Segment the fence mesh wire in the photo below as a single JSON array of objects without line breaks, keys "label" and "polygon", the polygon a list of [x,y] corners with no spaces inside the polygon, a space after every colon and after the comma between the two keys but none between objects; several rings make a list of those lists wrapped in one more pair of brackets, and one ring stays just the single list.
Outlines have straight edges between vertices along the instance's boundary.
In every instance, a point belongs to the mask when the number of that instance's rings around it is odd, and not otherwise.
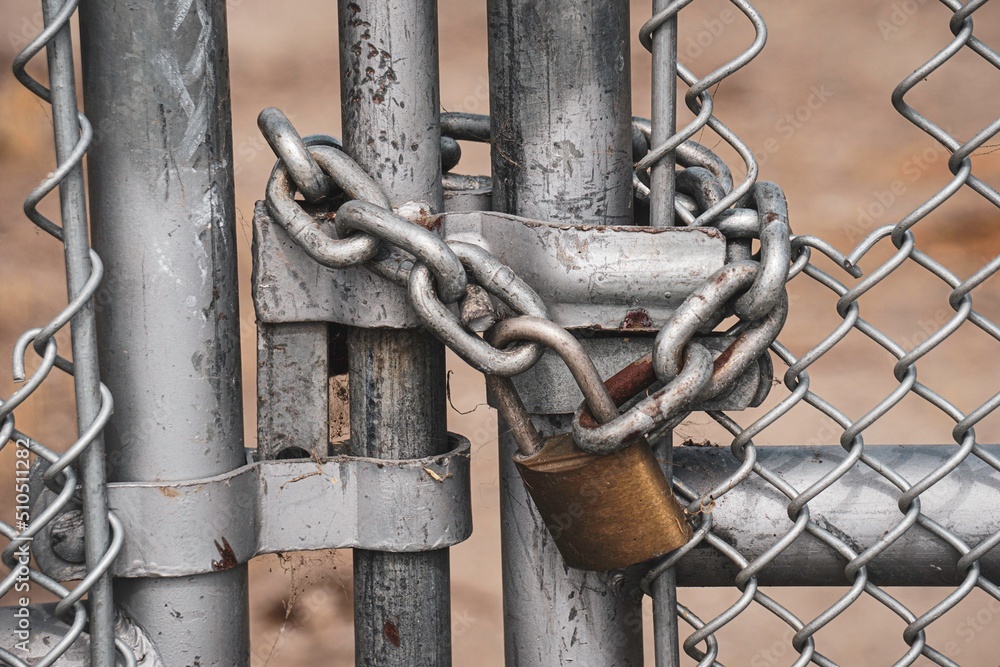
[{"label": "fence mesh wire", "polygon": [[[7,540],[0,557],[8,570],[0,585],[0,598],[13,591],[25,591],[28,581],[59,598],[52,613],[65,624],[65,634],[43,648],[24,636],[4,639],[0,646],[0,661],[13,666],[54,664],[87,631],[105,645],[94,654],[109,662],[113,642],[109,588],[95,596],[95,584],[108,585],[105,577],[122,545],[122,525],[111,513],[107,514],[112,539],[101,557],[88,560],[89,570],[75,586],[67,586],[31,566],[31,540],[66,510],[91,506],[104,507],[103,461],[91,468],[90,478],[80,474],[82,462],[99,438],[114,408],[109,390],[98,381],[76,377],[78,391],[96,399],[93,417],[81,402],[74,407],[81,419],[78,438],[61,452],[20,431],[15,424],[15,410],[36,392],[54,370],[76,376],[74,364],[60,348],[55,334],[72,326],[75,350],[90,361],[96,361],[96,344],[90,318],[85,326],[83,316],[92,317],[92,300],[104,273],[99,256],[88,247],[83,192],[82,163],[94,133],[86,117],[75,109],[70,21],[77,9],[76,0],[43,4],[44,28],[14,59],[14,75],[35,96],[52,107],[58,159],[54,170],[28,195],[23,210],[30,221],[66,247],[67,270],[70,281],[70,302],[45,325],[24,332],[14,344],[13,379],[21,387],[0,401],[0,448],[15,446],[15,471],[16,511],[13,525],[0,521],[0,534]],[[29,507],[28,453],[49,464],[41,479],[56,496],[44,509]],[[45,216],[38,208],[41,201],[70,181],[76,192],[61,189],[62,226]],[[48,60],[48,87],[28,74],[26,64],[44,51]],[[126,664],[136,664],[132,651],[121,640],[117,643]],[[82,280],[74,281],[73,270],[76,266],[89,267]],[[77,226],[71,240],[69,216]],[[76,141],[70,148],[59,143],[65,140]],[[68,105],[53,102],[59,94]],[[89,604],[82,602],[90,594]]]},{"label": "fence mesh wire", "polygon": [[[975,482],[963,464],[971,456],[1000,471],[1000,461],[977,441],[975,426],[1000,407],[1000,392],[975,405],[956,405],[973,395],[950,382],[946,392],[917,374],[927,357],[958,354],[945,343],[974,329],[1000,342],[1000,326],[974,307],[975,292],[1000,269],[1000,256],[980,258],[972,272],[961,276],[923,249],[915,233],[933,213],[945,210],[960,191],[971,191],[994,206],[1000,205],[1000,193],[975,175],[972,158],[1000,129],[1000,118],[963,139],[950,134],[946,121],[933,121],[908,102],[911,92],[961,52],[971,52],[995,68],[1000,67],[1000,56],[973,35],[973,16],[986,2],[942,1],[953,13],[948,25],[954,38],[897,84],[891,102],[902,118],[921,129],[948,152],[947,167],[953,178],[900,221],[872,229],[846,254],[815,237],[797,236],[790,290],[827,303],[841,321],[826,335],[801,346],[801,334],[793,347],[778,341],[772,346],[784,391],[775,391],[767,409],[753,416],[711,412],[710,417],[733,436],[731,452],[741,463],[738,472],[713,489],[680,488],[683,495],[707,508],[694,539],[682,552],[708,544],[741,569],[734,582],[740,591],[737,600],[713,617],[700,618],[696,609],[680,606],[679,616],[695,630],[684,640],[684,650],[701,665],[720,664],[717,632],[756,604],[791,628],[794,664],[836,665],[823,654],[815,636],[865,595],[878,602],[901,620],[902,653],[895,664],[913,664],[922,656],[937,665],[958,665],[957,658],[928,640],[927,628],[978,590],[1000,601],[1000,588],[982,574],[979,560],[1000,542],[1000,531],[975,544],[966,543],[950,528],[948,512],[922,512],[921,497],[948,476],[966,476],[965,483]],[[941,588],[936,603],[925,609],[912,609],[869,578],[869,566],[909,531],[927,531],[956,554],[961,583],[953,588]],[[843,560],[845,586],[834,603],[810,618],[800,616],[758,587],[758,576],[803,533],[809,533]],[[852,536],[812,519],[809,505],[823,494],[838,494],[837,485],[857,468],[866,468],[894,488],[899,512],[892,527],[873,543],[859,544]],[[814,424],[833,423],[829,436],[844,448],[843,461],[807,488],[793,488],[784,475],[759,461],[756,441],[766,440],[792,411],[809,410]],[[915,397],[919,412],[937,411],[955,426],[926,436],[937,442],[955,442],[945,462],[922,478],[908,478],[868,449],[864,438],[897,411],[912,410]],[[770,547],[752,561],[713,531],[712,505],[752,478],[763,481],[787,499],[788,522],[775,527]],[[827,356],[836,357],[838,346],[853,345],[859,333],[887,353],[855,360],[849,370],[867,407],[859,413],[838,407],[813,389],[810,371]],[[925,282],[929,276],[941,289],[925,288],[910,310],[947,308],[912,336],[889,335],[892,324],[875,325],[901,280]],[[686,97],[693,113],[705,108],[709,89],[750,61],[764,44],[765,24],[748,3],[734,3],[754,25],[757,37],[752,46],[719,70],[700,79],[680,68],[680,76],[690,85]],[[681,132],[693,133],[708,124],[745,159],[748,182],[756,178],[757,164],[752,152],[715,119],[703,117]],[[981,366],[963,367],[969,374],[987,373],[995,390],[996,363],[984,358]],[[887,393],[879,394],[879,382],[865,383],[883,370],[895,379]],[[663,563],[658,571],[684,557],[680,552]],[[890,637],[897,629],[887,626],[876,631]],[[775,664],[772,658],[759,655],[759,664]],[[982,98],[969,94],[963,99],[971,104]],[[828,364],[817,376],[832,370]]]}]

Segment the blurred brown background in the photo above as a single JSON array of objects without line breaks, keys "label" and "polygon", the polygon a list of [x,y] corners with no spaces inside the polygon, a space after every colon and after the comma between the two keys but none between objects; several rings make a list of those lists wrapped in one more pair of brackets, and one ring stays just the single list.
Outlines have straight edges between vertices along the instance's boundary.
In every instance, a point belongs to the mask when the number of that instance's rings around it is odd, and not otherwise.
[{"label": "blurred brown background", "polygon": [[[946,155],[935,142],[895,113],[888,96],[899,81],[950,41],[948,10],[928,0],[811,2],[757,1],[770,30],[768,46],[755,61],[716,90],[716,113],[759,153],[761,178],[778,182],[788,195],[794,231],[824,236],[846,252],[875,227],[896,222],[949,180]],[[249,220],[274,159],[255,125],[256,112],[270,104],[284,109],[302,133],[340,133],[335,2],[229,0],[234,145],[241,270],[246,440],[254,447],[254,319],[249,297]],[[44,323],[65,301],[60,246],[23,219],[20,202],[53,165],[48,108],[22,89],[8,72],[12,57],[41,29],[40,8],[33,0],[4,0],[0,10],[0,182],[0,397],[13,391],[9,369],[10,348],[21,331]],[[324,553],[262,558],[251,564],[254,665],[353,665],[350,553]],[[476,533],[452,552],[454,651],[456,665],[502,665],[502,644],[495,415],[485,405],[482,377],[452,358],[454,408],[449,413],[449,429],[470,436],[475,450],[473,490]],[[966,50],[909,95],[910,103],[963,140],[995,118],[1000,107],[1000,74]],[[485,2],[441,0],[442,108],[451,111],[488,113]],[[1000,251],[1000,220],[995,209],[964,191],[917,227],[917,244],[964,278]],[[945,285],[917,267],[900,271],[862,301],[862,314],[910,349],[952,315]],[[811,369],[814,390],[857,419],[896,387],[889,354],[854,333]],[[920,363],[920,378],[967,412],[997,391],[1000,354],[987,336],[966,326]],[[904,653],[903,623],[879,604],[863,598],[817,636],[819,650],[843,665],[888,665]],[[746,20],[725,0],[700,0],[681,13],[680,60],[702,75],[738,53],[754,36]],[[928,631],[930,642],[964,665],[1000,665],[1000,605],[976,591]],[[787,665],[794,661],[789,628],[755,605],[719,633],[723,661],[731,665]],[[56,373],[33,400],[17,411],[18,426],[52,446],[66,446],[75,430],[70,383]],[[833,295],[802,278],[792,283],[792,313],[782,341],[801,355],[839,324]],[[953,423],[912,396],[866,432],[866,443],[948,443]],[[840,432],[810,409],[798,408],[758,438],[757,444],[836,444]],[[650,12],[649,1],[632,2],[634,113],[649,115],[649,56],[634,37]],[[768,590],[804,619],[813,618],[846,591],[842,589]],[[739,598],[736,589],[681,590],[681,600],[706,620]],[[976,36],[1000,47],[1000,7],[993,5],[976,13]],[[976,308],[993,319],[1000,317],[1000,279],[993,278],[976,291]],[[949,594],[946,589],[892,591],[919,614]],[[974,157],[976,174],[995,185],[1000,181],[1000,154],[989,146]],[[701,417],[679,428],[683,436],[729,443],[730,439]],[[489,173],[488,153],[483,147],[467,147],[460,172]],[[976,427],[980,442],[997,442],[1000,419],[993,415]],[[868,270],[890,255],[884,241],[861,265]],[[10,513],[13,485],[0,485],[0,511]],[[0,453],[0,468],[10,477],[11,448]],[[736,154],[717,146],[739,176]],[[709,131],[699,139],[713,149],[719,139]],[[778,386],[765,408],[787,394]],[[41,208],[54,214],[52,196]],[[748,424],[760,409],[739,418]]]}]

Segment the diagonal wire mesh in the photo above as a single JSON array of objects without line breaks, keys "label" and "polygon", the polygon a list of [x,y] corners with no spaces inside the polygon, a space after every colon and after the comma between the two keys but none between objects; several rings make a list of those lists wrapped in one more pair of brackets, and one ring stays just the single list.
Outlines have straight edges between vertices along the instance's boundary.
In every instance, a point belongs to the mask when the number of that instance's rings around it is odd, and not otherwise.
[{"label": "diagonal wire mesh", "polygon": [[[97,380],[90,382],[71,361],[60,353],[55,334],[71,325],[75,358],[87,357],[96,369],[96,341],[92,334],[92,300],[104,274],[101,260],[87,243],[82,173],[82,162],[94,134],[85,116],[77,111],[72,81],[73,67],[70,21],[77,8],[78,0],[44,3],[45,28],[14,60],[14,73],[18,80],[40,99],[52,105],[57,142],[57,166],[24,202],[24,212],[36,226],[65,245],[70,302],[45,325],[22,333],[14,346],[13,377],[22,386],[0,402],[0,449],[12,444],[49,464],[42,478],[55,495],[54,500],[34,516],[19,510],[14,526],[0,521],[0,532],[7,541],[0,556],[8,571],[0,583],[0,596],[7,594],[22,582],[32,581],[59,598],[54,614],[65,621],[68,628],[33,665],[54,665],[76,640],[89,633],[94,660],[110,664],[113,645],[127,664],[136,664],[134,653],[124,641],[114,638],[108,572],[123,542],[122,524],[107,510],[104,488],[103,452],[95,447],[114,407],[109,389]],[[31,540],[67,507],[83,507],[83,514],[96,507],[99,518],[105,511],[111,539],[95,559],[88,553],[86,576],[71,589],[31,566]],[[77,440],[61,453],[16,429],[14,411],[38,390],[54,368],[75,377],[78,397],[77,411],[82,420]],[[56,223],[38,211],[39,202],[59,188],[63,205],[63,226]],[[50,84],[48,88],[27,73],[26,64],[45,49],[48,55]],[[0,646],[0,661],[13,666],[29,665],[18,649],[6,637]],[[96,397],[91,411],[81,403],[81,394]],[[34,352],[38,358],[37,367],[29,373],[28,355]],[[67,218],[76,215],[73,230]],[[89,605],[82,602],[89,593]],[[101,533],[98,526],[89,529]]]},{"label": "diagonal wire mesh", "polygon": [[[963,189],[970,189],[995,206],[1000,206],[1000,193],[973,173],[972,155],[1000,130],[1000,117],[962,141],[907,103],[909,93],[963,50],[970,50],[995,68],[1000,68],[1000,55],[974,36],[973,15],[986,1],[941,0],[953,13],[949,25],[954,39],[899,83],[891,98],[897,112],[948,150],[951,181],[897,223],[874,229],[846,256],[825,241],[811,236],[796,236],[790,281],[810,280],[834,294],[840,325],[806,352],[797,354],[779,341],[771,347],[774,354],[787,368],[782,379],[788,394],[756,420],[743,426],[724,412],[709,413],[712,419],[733,436],[730,452],[741,464],[736,472],[712,489],[694,489],[676,481],[677,491],[691,503],[689,509],[700,514],[700,526],[690,543],[661,562],[646,575],[644,587],[699,545],[713,548],[740,569],[734,582],[742,594],[723,612],[705,620],[681,604],[678,616],[695,630],[684,640],[684,651],[701,665],[720,665],[717,632],[756,603],[795,631],[790,643],[798,655],[793,665],[836,665],[818,649],[816,634],[866,594],[903,620],[902,638],[908,648],[893,664],[910,665],[922,657],[939,666],[960,664],[928,642],[926,628],[958,605],[977,589],[1000,601],[1000,587],[982,575],[979,559],[1000,543],[1000,531],[976,544],[967,544],[935,515],[923,512],[920,497],[973,456],[1000,472],[1000,461],[976,442],[975,426],[1000,406],[1000,392],[966,413],[918,377],[918,363],[962,327],[974,327],[1000,342],[1000,327],[973,307],[973,292],[1000,269],[1000,257],[992,257],[964,280],[918,246],[913,229]],[[925,530],[956,553],[961,583],[924,611],[918,613],[870,580],[868,567],[909,530]],[[953,420],[954,449],[943,464],[921,479],[909,479],[865,448],[865,433],[908,398],[916,397]],[[812,535],[842,558],[847,591],[813,619],[802,619],[759,588],[757,576],[805,532]],[[732,2],[751,21],[757,34],[753,44],[733,60],[701,79],[679,64],[677,73],[689,86],[685,101],[697,118],[662,146],[655,148],[636,166],[643,169],[708,125],[744,159],[747,176],[716,207],[698,212],[693,205],[677,207],[686,224],[709,224],[753,185],[758,172],[756,158],[715,115],[709,89],[747,64],[762,48],[767,32],[760,15],[745,1]],[[840,463],[807,488],[794,488],[782,475],[760,462],[754,439],[800,405],[837,424],[840,443],[846,454]],[[856,331],[892,355],[896,386],[859,417],[852,417],[811,389],[810,368]],[[861,316],[861,299],[910,267],[919,267],[947,286],[950,315],[920,343],[902,344]],[[812,520],[809,503],[830,490],[855,467],[866,467],[897,489],[899,515],[894,525],[872,544],[858,545],[850,537]],[[763,553],[751,561],[713,530],[713,504],[754,475],[786,497],[789,524]],[[679,0],[653,18],[640,32],[640,41],[649,48],[652,33],[691,1]],[[857,282],[849,282],[813,263],[813,253],[819,251]],[[888,259],[860,268],[891,244]]]}]

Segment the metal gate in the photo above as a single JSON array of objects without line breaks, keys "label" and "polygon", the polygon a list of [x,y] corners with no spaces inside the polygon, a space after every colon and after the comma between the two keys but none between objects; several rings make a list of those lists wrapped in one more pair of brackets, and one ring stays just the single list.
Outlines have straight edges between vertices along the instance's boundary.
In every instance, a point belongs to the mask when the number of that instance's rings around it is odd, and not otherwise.
[{"label": "metal gate", "polygon": [[[490,115],[440,111],[437,0],[340,0],[338,30],[343,136],[301,135],[277,108],[260,112],[259,129],[279,159],[253,215],[252,291],[257,337],[258,448],[244,448],[233,157],[225,2],[208,0],[155,3],[43,0],[40,32],[13,62],[16,78],[51,109],[57,166],[24,202],[29,221],[64,245],[68,306],[13,343],[13,391],[0,402],[0,447],[10,454],[14,504],[3,518],[0,661],[13,665],[243,665],[251,662],[247,564],[255,555],[352,548],[357,665],[448,665],[452,660],[449,549],[471,535],[470,441],[446,430],[446,347],[486,376],[491,402],[499,411],[505,657],[507,665],[643,665],[643,597],[651,598],[655,665],[838,665],[829,628],[858,604],[899,620],[871,634],[902,639],[894,664],[966,664],[961,641],[933,638],[934,623],[949,613],[968,613],[967,632],[982,636],[1000,607],[1000,449],[978,441],[975,428],[996,430],[997,273],[1000,257],[988,244],[956,256],[925,240],[958,198],[972,195],[1000,207],[1000,195],[979,169],[1000,118],[960,132],[910,103],[927,80],[972,58],[1000,70],[1000,55],[974,35],[974,16],[987,0],[940,0],[945,36],[891,93],[897,113],[931,138],[935,156],[910,166],[941,174],[940,187],[900,220],[884,214],[908,187],[895,180],[860,210],[845,253],[790,216],[780,185],[758,179],[760,161],[781,149],[776,140],[746,144],[724,122],[742,113],[712,96],[762,51],[768,34],[762,15],[745,0],[731,0],[717,19],[686,36],[677,23],[692,0],[653,0],[653,15],[638,34],[652,58],[652,118],[632,117],[630,62],[630,7],[606,0],[488,0]],[[66,447],[40,442],[14,423],[20,406],[58,373],[73,376],[77,433]],[[760,609],[789,630],[780,643],[723,658],[722,632]],[[697,74],[684,64],[692,49],[711,49],[736,21],[753,27],[749,46],[719,68]],[[911,443],[883,445],[887,417],[919,401],[927,435]],[[458,173],[466,142],[489,144],[492,176]],[[776,587],[819,587],[836,591],[821,604],[797,604]],[[84,114],[78,107],[71,19],[79,13]],[[728,588],[726,603],[687,604],[685,588]],[[937,587],[933,604],[912,609],[896,587]],[[810,414],[811,441],[781,435],[793,412]],[[895,4],[881,32],[899,30],[923,1]],[[858,390],[848,407],[825,400],[826,387],[848,382]],[[819,323],[788,343],[798,310]],[[349,411],[350,439],[331,439],[332,422]],[[49,80],[39,83],[25,68],[44,52]],[[38,209],[58,190],[58,224]],[[801,109],[811,115],[826,97],[816,88]],[[971,377],[986,378],[987,393],[962,389]]]}]

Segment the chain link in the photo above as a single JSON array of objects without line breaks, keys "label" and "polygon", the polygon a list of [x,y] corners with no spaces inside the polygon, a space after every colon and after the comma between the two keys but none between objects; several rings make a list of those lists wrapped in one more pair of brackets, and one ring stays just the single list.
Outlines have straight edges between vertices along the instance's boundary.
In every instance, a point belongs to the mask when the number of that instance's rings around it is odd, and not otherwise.
[{"label": "chain link", "polygon": [[269,145],[282,163],[298,190],[309,203],[317,203],[334,192],[334,186],[328,174],[321,169],[308,150],[307,146],[284,113],[274,107],[263,109],[258,116],[258,126]]},{"label": "chain link", "polygon": [[[556,338],[538,321],[522,320],[520,325],[497,323],[502,335],[478,336],[447,306],[465,297],[469,279],[463,267],[471,267],[475,285],[511,308],[516,313],[548,321],[544,304],[535,292],[486,250],[465,244],[448,245],[435,233],[394,213],[372,179],[339,150],[298,146],[292,153],[299,162],[304,150],[346,195],[358,201],[344,202],[336,212],[337,240],[327,236],[293,197],[297,182],[279,157],[267,187],[267,206],[276,220],[317,261],[340,269],[361,264],[398,284],[407,283],[409,302],[427,329],[472,366],[489,375],[511,377],[527,371],[540,357],[539,332],[548,331],[547,345],[554,345]],[[728,265],[695,291],[667,322],[654,343],[653,359],[659,380],[668,384],[624,414],[597,428],[585,428],[576,420],[575,431],[580,447],[591,452],[609,453],[625,447],[628,440],[677,418],[694,399],[715,397],[730,388],[744,371],[767,350],[784,321],[787,307],[784,285],[789,273],[791,250],[785,200],[779,188],[770,182],[748,188],[754,209],[733,209],[724,227],[735,232],[727,246],[740,248],[740,260]],[[680,164],[689,165],[678,175],[678,182],[689,183],[695,225],[709,221],[703,214],[731,196],[732,177],[724,162],[708,149],[693,142],[684,142],[678,151]],[[716,357],[704,347],[690,341],[696,332],[710,329],[732,311],[740,317],[743,328],[731,346]],[[478,141],[489,140],[489,117],[470,114],[443,114],[442,126],[445,136]],[[277,134],[267,140],[274,145],[303,144],[285,117],[274,108],[262,112],[261,130]],[[648,144],[649,122],[638,118],[634,134]],[[364,253],[338,252],[347,242],[365,240]],[[760,239],[760,262],[749,258],[750,241]],[[379,241],[391,248],[376,256]],[[593,388],[581,383],[585,395],[593,396]]]},{"label": "chain link", "polygon": [[[267,205],[273,216],[314,259],[338,268],[360,265],[407,288],[408,301],[425,327],[470,365],[484,373],[493,399],[518,407],[522,402],[509,378],[527,371],[548,347],[562,357],[586,399],[572,419],[573,438],[583,451],[611,455],[639,437],[675,426],[688,415],[695,400],[712,398],[726,392],[752,364],[760,364],[785,321],[788,304],[785,283],[794,274],[805,269],[812,246],[831,255],[836,250],[805,236],[794,247],[799,253],[792,264],[793,248],[784,195],[774,183],[755,183],[756,167],[751,153],[711,113],[711,97],[703,80],[687,98],[698,119],[666,144],[649,152],[650,122],[636,118],[632,133],[636,156],[635,191],[638,199],[649,198],[644,171],[669,150],[676,150],[678,164],[676,209],[681,220],[689,226],[716,225],[727,239],[726,265],[693,291],[664,324],[653,343],[653,351],[604,383],[579,340],[547,317],[546,306],[534,290],[485,249],[466,243],[445,243],[438,234],[391,211],[386,198],[370,192],[378,187],[339,151],[334,165],[331,149],[308,148],[320,168],[352,199],[337,209],[335,224],[339,239],[328,238],[294,200],[295,179],[279,158],[267,190]],[[715,153],[689,139],[700,123],[715,128],[747,161],[748,175],[735,189],[730,169]],[[442,114],[442,134],[446,138],[489,142],[489,117],[466,114]],[[643,582],[647,594],[652,580],[703,541],[728,546],[711,533],[711,514],[707,514],[689,543],[652,567]],[[732,344],[715,353],[695,340],[734,313],[739,319]],[[712,632],[729,620],[721,616],[700,627],[684,644],[691,655],[712,656],[715,644]],[[365,251],[333,264],[331,248],[360,238],[371,244]],[[530,421],[509,426],[520,434],[519,447],[536,448],[542,443]],[[444,175],[456,189],[475,189],[490,184],[487,178]],[[733,607],[735,616],[758,596],[751,576],[740,607]],[[268,140],[274,145],[298,136],[280,123],[281,137]],[[482,338],[476,334],[476,322],[496,322]],[[696,515],[710,501],[690,493]],[[484,291],[512,312],[499,313],[483,295]],[[617,408],[644,391],[648,392],[620,415]],[[458,164],[453,152],[441,165],[445,172]],[[754,239],[761,244],[757,257],[750,253]],[[812,638],[806,634],[798,644],[811,647]],[[740,65],[724,67],[716,73],[736,71]],[[415,222],[430,223],[425,211]],[[704,640],[708,654],[696,648]],[[461,316],[449,305],[459,303]],[[382,244],[377,254],[369,250]]]}]

